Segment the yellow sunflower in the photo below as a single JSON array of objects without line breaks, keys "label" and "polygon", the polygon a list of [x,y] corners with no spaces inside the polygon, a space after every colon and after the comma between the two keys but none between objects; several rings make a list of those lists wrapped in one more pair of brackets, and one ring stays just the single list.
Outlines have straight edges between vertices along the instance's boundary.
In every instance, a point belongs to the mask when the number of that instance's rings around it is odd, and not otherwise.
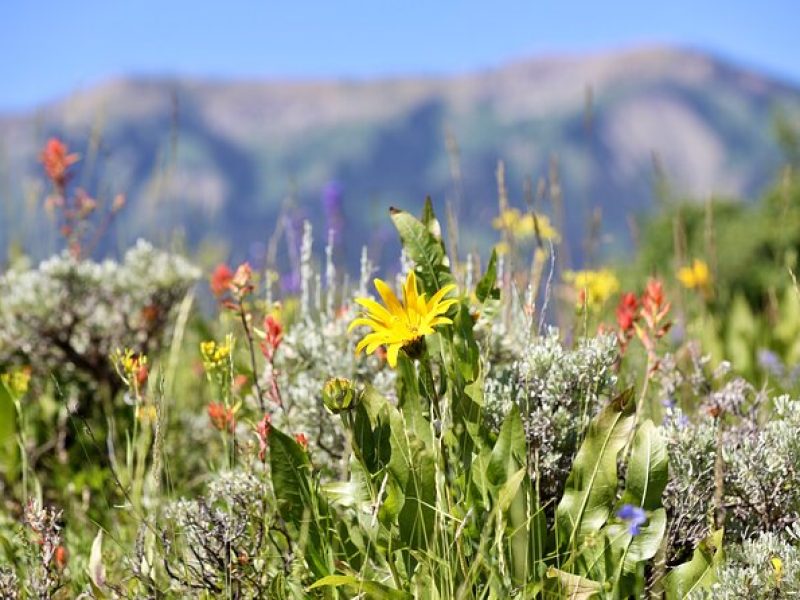
[{"label": "yellow sunflower", "polygon": [[357,298],[356,302],[367,310],[361,316],[353,320],[349,326],[348,331],[362,325],[372,328],[372,333],[367,334],[359,343],[356,349],[357,354],[366,348],[367,353],[373,353],[379,346],[386,346],[387,360],[391,367],[395,367],[399,350],[412,344],[426,335],[434,333],[434,326],[451,324],[452,320],[444,316],[448,309],[458,300],[443,298],[457,286],[452,284],[446,285],[435,293],[430,300],[426,300],[425,294],[418,294],[415,273],[410,271],[403,287],[403,302],[398,299],[385,281],[374,279],[374,285],[385,305],[383,306],[371,298]]}]

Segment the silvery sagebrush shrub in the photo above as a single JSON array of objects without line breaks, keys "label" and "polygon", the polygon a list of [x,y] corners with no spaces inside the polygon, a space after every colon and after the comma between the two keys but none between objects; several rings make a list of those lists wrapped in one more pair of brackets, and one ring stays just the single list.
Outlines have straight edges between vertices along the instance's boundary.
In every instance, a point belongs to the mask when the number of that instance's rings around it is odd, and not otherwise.
[{"label": "silvery sagebrush shrub", "polygon": [[728,499],[727,504],[737,531],[743,537],[755,531],[780,531],[798,522],[800,511],[800,424],[800,401],[790,400],[788,396],[781,396],[772,401],[772,417],[759,427],[745,425],[741,427],[735,440],[727,440],[723,445],[723,455],[726,465],[725,488]]},{"label": "silvery sagebrush shrub", "polygon": [[[757,532],[781,531],[797,522],[800,509],[800,444],[796,435],[800,424],[800,403],[782,395],[767,403],[765,394],[757,391],[743,379],[735,376],[723,384],[727,369],[718,369],[709,377],[702,373],[707,360],[693,356],[688,375],[681,372],[671,355],[664,358],[659,376],[666,413],[662,427],[670,455],[670,481],[666,489],[664,503],[670,517],[668,532],[668,560],[684,558],[713,529],[715,489],[721,484],[721,508],[725,514],[726,541],[738,542],[749,539]],[[698,410],[691,421],[675,403],[681,385],[686,385],[694,396]],[[718,482],[715,470],[718,452],[722,462],[722,479]]]},{"label": "silvery sagebrush shrub", "polygon": [[484,389],[485,416],[493,428],[497,428],[514,404],[520,409],[530,450],[533,454],[534,468],[538,474],[542,503],[558,498],[585,429],[601,407],[603,398],[607,399],[614,391],[617,381],[614,365],[618,359],[618,347],[614,335],[580,338],[572,349],[564,345],[557,329],[549,328],[545,335],[533,338],[517,348],[519,358],[515,361],[490,363]]},{"label": "silvery sagebrush shrub", "polygon": [[[206,493],[195,499],[180,499],[166,505],[158,522],[161,538],[156,545],[163,554],[163,566],[171,592],[190,593],[199,588],[220,595],[224,590],[235,591],[234,597],[258,597],[266,591],[269,581],[265,564],[267,527],[267,501],[264,482],[252,474],[241,471],[225,471],[209,481]],[[284,559],[274,556],[279,562]],[[144,580],[140,572],[138,579]]]},{"label": "silvery sagebrush shrub", "polygon": [[688,557],[699,542],[709,534],[712,516],[716,446],[716,428],[711,417],[707,416],[695,422],[690,422],[679,408],[669,410],[662,427],[668,450],[670,463],[670,477],[665,492],[663,502],[669,516],[667,534],[668,560],[679,562]]},{"label": "silvery sagebrush shrub", "polygon": [[11,269],[0,277],[0,363],[20,363],[31,366],[37,374],[48,377],[54,375],[62,382],[76,379],[91,385],[102,383],[117,391],[120,384],[108,358],[113,349],[128,347],[144,353],[156,352],[174,307],[185,295],[200,274],[196,268],[180,256],[159,250],[140,239],[125,255],[121,262],[106,260],[102,262],[76,258],[66,251],[42,262],[37,268],[26,270]]},{"label": "silvery sagebrush shrub", "polygon": [[693,599],[737,600],[743,598],[749,598],[755,600],[770,600],[778,598],[790,598],[800,596],[800,527],[796,523],[792,527],[776,532],[760,532],[753,538],[740,543],[729,544],[726,549],[726,560],[716,573],[717,580],[708,591],[692,595]]}]

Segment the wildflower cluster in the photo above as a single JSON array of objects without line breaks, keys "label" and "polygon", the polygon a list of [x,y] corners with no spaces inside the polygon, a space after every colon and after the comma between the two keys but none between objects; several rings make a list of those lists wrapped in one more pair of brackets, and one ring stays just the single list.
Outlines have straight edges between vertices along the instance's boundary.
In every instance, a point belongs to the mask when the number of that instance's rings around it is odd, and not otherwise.
[{"label": "wildflower cluster", "polygon": [[72,195],[68,191],[68,185],[73,175],[71,168],[81,157],[76,153],[71,153],[65,143],[57,138],[50,138],[39,156],[45,172],[53,187],[53,191],[44,204],[49,211],[58,213],[61,233],[67,242],[68,250],[73,257],[78,258],[91,252],[110,225],[114,217],[125,206],[125,196],[117,195],[112,201],[102,221],[96,225],[92,238],[87,238],[91,228],[90,217],[98,210],[98,201],[82,188],[77,188]]},{"label": "wildflower cluster", "polygon": [[623,355],[634,334],[639,338],[646,350],[650,367],[654,372],[658,367],[658,358],[656,348],[658,341],[664,337],[670,329],[671,325],[667,318],[671,307],[665,296],[662,283],[656,279],[650,279],[639,300],[633,292],[626,292],[621,298],[616,310],[616,318],[618,326],[618,341]]},{"label": "wildflower cluster", "polygon": [[677,279],[686,289],[695,289],[707,292],[711,281],[709,267],[705,261],[698,259],[694,259],[691,265],[682,267],[677,271]]},{"label": "wildflower cluster", "polygon": [[28,557],[29,563],[24,584],[26,589],[33,597],[42,598],[50,598],[63,586],[63,570],[67,562],[67,553],[62,543],[61,528],[62,512],[51,507],[42,507],[37,501],[30,501],[25,508],[24,521],[34,539],[34,543],[30,547],[32,551]]},{"label": "wildflower cluster", "polygon": [[200,343],[200,350],[204,366],[208,373],[213,373],[222,368],[227,368],[231,357],[231,352],[234,340],[233,336],[229,334],[223,343],[218,343],[212,340]]},{"label": "wildflower cluster", "polygon": [[[514,241],[523,241],[535,238],[538,246],[544,241],[555,243],[560,242],[560,234],[551,222],[548,216],[542,213],[527,212],[523,214],[517,208],[507,208],[497,217],[493,219],[492,226],[504,233],[507,238]],[[509,253],[510,248],[508,242],[503,241],[495,246],[496,251],[501,255]]]},{"label": "wildflower cluster", "polygon": [[147,381],[149,374],[147,356],[138,354],[128,347],[123,350],[117,348],[111,356],[111,360],[120,376],[127,385],[138,390],[142,388]]},{"label": "wildflower cluster", "polygon": [[0,383],[10,392],[13,397],[20,397],[27,393],[31,376],[31,368],[17,368],[4,373],[0,373]]},{"label": "wildflower cluster", "polygon": [[578,309],[599,310],[619,289],[619,282],[615,274],[609,269],[595,270],[567,271],[564,275],[564,280],[571,285],[576,294],[576,305]]}]

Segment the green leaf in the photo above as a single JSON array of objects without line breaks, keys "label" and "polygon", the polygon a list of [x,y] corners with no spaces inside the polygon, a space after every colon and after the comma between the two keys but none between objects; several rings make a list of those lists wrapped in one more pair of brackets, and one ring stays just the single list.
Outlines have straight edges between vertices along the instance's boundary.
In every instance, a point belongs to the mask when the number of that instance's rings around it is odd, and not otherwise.
[{"label": "green leaf", "polygon": [[676,600],[685,598],[693,592],[702,589],[707,590],[716,580],[716,570],[722,563],[724,559],[724,553],[722,545],[723,535],[723,530],[719,529],[698,544],[690,561],[674,568],[667,576],[665,580],[666,600]]},{"label": "green leaf", "polygon": [[9,480],[13,480],[19,466],[19,455],[17,441],[17,422],[15,405],[11,394],[4,384],[0,381],[0,474],[6,474]]},{"label": "green leaf", "polygon": [[496,287],[497,273],[497,255],[495,250],[493,250],[485,273],[476,286],[475,292],[478,299],[482,304],[488,299],[492,299],[496,300],[500,298],[500,289]]},{"label": "green leaf", "polygon": [[367,387],[361,401],[354,411],[352,438],[353,449],[356,456],[370,474],[375,474],[387,466],[391,457],[391,438],[388,410],[388,402],[372,388]]},{"label": "green leaf", "polygon": [[666,445],[661,434],[650,419],[640,425],[634,438],[626,476],[626,489],[619,504],[629,504],[641,507],[649,511],[656,510],[662,506],[661,498],[668,481],[668,455]]},{"label": "green leaf", "polygon": [[636,536],[631,535],[625,523],[612,523],[604,529],[615,551],[620,553],[622,559],[616,562],[615,577],[622,590],[633,583],[627,580],[638,571],[639,564],[654,557],[660,546],[666,530],[666,513],[662,506],[661,497],[668,481],[668,455],[665,442],[659,431],[649,419],[640,425],[634,437],[626,475],[626,487],[616,508],[617,510],[626,504],[642,507],[648,512],[648,520]]},{"label": "green leaf", "polygon": [[427,549],[433,541],[436,511],[436,490],[434,457],[430,451],[422,448],[417,448],[410,470],[410,474],[404,491],[405,501],[398,517],[399,533],[401,540],[409,547],[413,549]]},{"label": "green leaf", "polygon": [[586,437],[577,454],[565,486],[564,494],[556,510],[557,531],[560,547],[579,545],[588,534],[599,531],[610,515],[617,492],[617,456],[625,446],[633,426],[635,405],[630,388],[613,400],[592,422],[588,428]]},{"label": "green leaf", "polygon": [[311,465],[307,454],[299,444],[292,438],[276,428],[271,428],[269,436],[269,451],[272,480],[280,514],[288,522],[299,527],[309,502],[310,492],[309,476],[311,471]]},{"label": "green leaf", "polygon": [[628,581],[629,576],[636,574],[640,564],[653,558],[661,545],[666,530],[667,518],[665,509],[660,508],[648,513],[648,519],[647,523],[639,527],[639,534],[631,536],[627,523],[614,523],[608,526],[604,530],[611,543],[612,548],[617,557],[614,563],[614,577],[622,588],[630,587],[636,582]]},{"label": "green leaf", "polygon": [[424,292],[430,297],[437,291],[446,285],[455,282],[450,270],[443,244],[433,235],[425,224],[406,211],[390,207],[390,214],[393,222],[400,236],[403,246],[411,258],[416,264],[416,271],[423,285]]},{"label": "green leaf", "polygon": [[[576,557],[575,566],[569,571],[581,576],[600,583],[613,581],[618,575],[619,567],[623,562],[623,550],[616,545],[617,540],[611,537],[607,529],[603,529],[588,542],[582,545],[579,553]],[[627,530],[621,533],[622,537],[628,535]]]},{"label": "green leaf", "polygon": [[523,423],[518,408],[514,404],[501,425],[499,434],[494,446],[487,469],[487,478],[494,486],[500,486],[507,480],[509,476],[526,463],[527,446]]},{"label": "green leaf", "polygon": [[527,473],[527,468],[523,467],[511,474],[503,483],[498,492],[498,509],[503,512],[507,511],[520,490],[520,487]]},{"label": "green leaf", "polygon": [[318,589],[324,587],[336,587],[345,586],[353,589],[357,594],[366,593],[370,598],[392,600],[406,600],[412,598],[411,594],[391,588],[383,584],[377,582],[359,579],[353,576],[347,575],[329,575],[318,580],[308,587],[307,591]]},{"label": "green leaf", "polygon": [[332,569],[331,561],[326,552],[329,547],[323,543],[323,536],[330,524],[330,520],[324,498],[316,494],[310,480],[311,464],[306,452],[294,439],[274,427],[269,433],[269,449],[272,483],[277,503],[278,512],[286,522],[292,534],[302,540],[306,560],[312,572],[319,577],[329,574]]}]

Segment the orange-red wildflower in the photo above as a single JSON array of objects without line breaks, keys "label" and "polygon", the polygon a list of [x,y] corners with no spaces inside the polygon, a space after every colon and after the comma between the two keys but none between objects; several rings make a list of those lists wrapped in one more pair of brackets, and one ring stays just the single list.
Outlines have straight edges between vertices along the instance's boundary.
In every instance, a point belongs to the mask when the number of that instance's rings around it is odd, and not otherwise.
[{"label": "orange-red wildflower", "polygon": [[215,428],[221,431],[226,431],[233,432],[235,425],[235,416],[233,410],[220,403],[212,402],[208,405],[207,409],[210,421]]}]

